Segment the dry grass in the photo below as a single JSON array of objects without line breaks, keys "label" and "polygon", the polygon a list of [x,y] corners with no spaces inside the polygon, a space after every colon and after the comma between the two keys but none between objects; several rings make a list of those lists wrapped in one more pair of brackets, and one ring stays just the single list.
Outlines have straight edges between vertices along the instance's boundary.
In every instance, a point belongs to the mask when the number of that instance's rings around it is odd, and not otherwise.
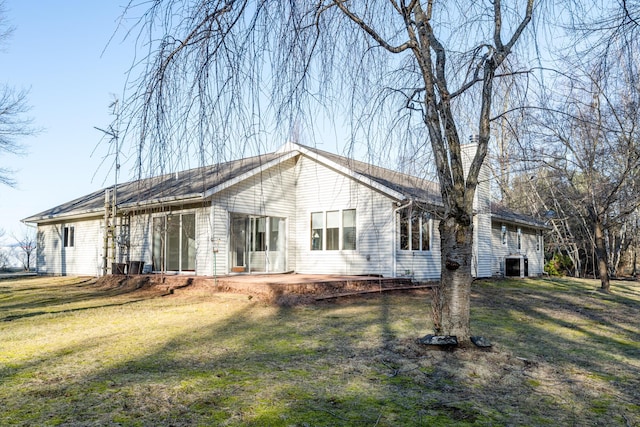
[{"label": "dry grass", "polygon": [[177,290],[172,296],[151,287],[99,286],[90,278],[28,278],[12,281],[0,281],[0,425],[121,425],[336,426],[513,425],[640,425],[640,286],[634,282],[614,282],[612,295],[595,292],[596,282],[569,280],[480,281],[473,285],[473,332],[489,337],[494,343],[492,350],[464,349],[446,351],[429,349],[416,343],[416,338],[431,332],[429,295],[425,292],[384,294],[289,308],[266,304],[237,294],[215,294],[201,288]]}]

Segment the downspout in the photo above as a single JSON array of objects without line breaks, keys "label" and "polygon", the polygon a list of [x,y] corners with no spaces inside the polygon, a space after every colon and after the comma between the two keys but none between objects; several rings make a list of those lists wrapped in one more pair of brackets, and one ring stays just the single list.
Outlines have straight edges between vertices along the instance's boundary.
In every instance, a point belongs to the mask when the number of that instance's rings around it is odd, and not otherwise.
[{"label": "downspout", "polygon": [[393,235],[392,243],[393,241],[393,250],[392,248],[393,262],[392,273],[394,278],[398,277],[397,276],[397,228],[396,215],[399,210],[410,207],[413,203],[413,200],[410,199],[407,204],[403,205],[398,201],[398,207],[393,210],[392,217],[392,222],[393,226],[392,228],[393,232],[392,237]]}]

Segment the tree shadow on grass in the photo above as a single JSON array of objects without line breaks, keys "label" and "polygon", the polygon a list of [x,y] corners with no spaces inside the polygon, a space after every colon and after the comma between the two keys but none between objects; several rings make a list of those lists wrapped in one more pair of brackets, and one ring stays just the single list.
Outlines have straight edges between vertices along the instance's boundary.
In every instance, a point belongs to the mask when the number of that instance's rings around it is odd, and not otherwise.
[{"label": "tree shadow on grass", "polygon": [[[166,293],[162,290],[150,288],[145,281],[129,282],[127,276],[121,276],[113,280],[109,286],[99,285],[96,278],[78,277],[72,278],[68,277],[36,278],[30,277],[18,278],[11,281],[11,285],[3,286],[0,293],[0,309],[4,315],[0,321],[9,321],[49,314],[64,313],[87,310],[94,308],[118,306],[129,304],[160,296]],[[42,285],[43,280],[48,280],[50,284]]]},{"label": "tree shadow on grass", "polygon": [[[126,311],[119,316],[136,316],[138,345],[119,344],[133,338],[104,336],[87,338],[39,359],[17,364],[3,375],[5,383],[22,384],[17,399],[2,398],[9,420],[47,424],[53,416],[59,424],[182,425],[220,425],[265,426],[313,425],[317,426],[356,425],[526,425],[618,423],[623,419],[608,406],[600,407],[601,413],[590,411],[596,389],[579,390],[572,371],[599,367],[597,362],[553,352],[565,339],[561,334],[544,330],[549,323],[565,329],[567,320],[553,316],[538,307],[552,308],[559,295],[541,296],[531,308],[526,303],[532,296],[493,288],[477,290],[474,297],[474,312],[480,316],[479,326],[497,343],[491,351],[465,349],[452,351],[429,350],[415,341],[429,326],[429,297],[420,293],[384,294],[301,307],[276,307],[257,302],[222,297],[182,300],[170,297],[154,312]],[[624,383],[617,392],[627,399],[632,396]],[[633,364],[620,367],[627,374],[635,373]],[[78,370],[64,373],[64,366],[72,366],[75,360]],[[23,390],[24,378],[33,377],[31,386]],[[589,351],[600,351],[598,342],[592,342]],[[541,383],[548,379],[559,382],[554,387]],[[167,315],[176,311],[183,313],[175,320]],[[566,352],[581,344],[569,341]],[[160,330],[172,331],[157,339]],[[556,376],[540,377],[550,371]],[[104,364],[94,358],[101,354]]]},{"label": "tree shadow on grass", "polygon": [[475,288],[473,305],[475,316],[501,346],[507,347],[523,360],[534,393],[544,393],[575,412],[575,417],[583,417],[587,414],[604,421],[609,417],[611,425],[628,425],[630,416],[640,423],[639,391],[640,387],[640,334],[637,326],[640,320],[638,301],[627,296],[589,292],[573,283],[559,280],[555,289],[538,292],[524,285],[520,288],[509,283],[504,288],[499,281]]}]

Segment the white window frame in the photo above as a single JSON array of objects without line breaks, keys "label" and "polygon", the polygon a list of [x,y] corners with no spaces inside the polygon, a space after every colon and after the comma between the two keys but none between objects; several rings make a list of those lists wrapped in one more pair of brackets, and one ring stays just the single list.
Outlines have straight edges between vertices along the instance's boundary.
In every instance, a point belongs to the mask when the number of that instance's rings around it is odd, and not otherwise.
[{"label": "white window frame", "polygon": [[[310,237],[310,251],[355,251],[357,247],[357,210],[354,208],[346,208],[344,209],[334,209],[323,211],[312,211],[309,213]],[[353,243],[353,248],[345,248],[345,216],[345,212],[354,211],[353,226],[348,228],[352,228],[355,235]],[[338,229],[337,243],[337,247],[328,248],[328,229]],[[328,227],[329,221],[329,214],[335,214],[338,221],[338,227]],[[314,229],[314,214],[317,219],[322,221],[321,228],[317,223]],[[314,239],[320,239],[320,246],[314,245]]]},{"label": "white window frame", "polygon": [[63,246],[66,248],[71,248],[75,247],[75,226],[71,225],[67,226],[63,226]]},{"label": "white window frame", "polygon": [[[424,252],[431,251],[433,231],[433,220],[427,211],[420,210],[416,210],[416,216],[412,215],[414,214],[414,210],[411,207],[398,211],[399,219],[399,228],[398,232],[400,233],[399,244],[399,250],[408,252],[412,251],[417,252]],[[417,220],[417,227],[419,234],[417,241],[419,247],[414,249],[413,245],[414,219]],[[406,236],[407,246],[403,248],[402,235],[403,220],[407,220],[407,238]],[[423,248],[424,239],[423,232],[425,229],[427,233],[427,248]],[[424,222],[427,221],[426,227],[424,227]]]}]

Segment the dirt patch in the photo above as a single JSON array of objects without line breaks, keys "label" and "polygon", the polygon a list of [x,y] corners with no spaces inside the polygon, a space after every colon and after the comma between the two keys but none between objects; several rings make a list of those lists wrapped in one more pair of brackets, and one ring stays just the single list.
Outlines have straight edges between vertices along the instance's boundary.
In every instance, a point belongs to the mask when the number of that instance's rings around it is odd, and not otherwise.
[{"label": "dirt patch", "polygon": [[374,277],[312,275],[261,275],[214,278],[198,276],[140,275],[109,275],[97,279],[97,286],[103,289],[128,291],[151,290],[166,294],[177,294],[196,290],[202,292],[244,294],[249,298],[282,306],[290,306],[313,303],[318,299],[336,297],[352,298],[360,292],[365,293],[398,290],[424,289],[424,286],[433,286],[422,283],[414,283],[407,279],[393,279]]}]

